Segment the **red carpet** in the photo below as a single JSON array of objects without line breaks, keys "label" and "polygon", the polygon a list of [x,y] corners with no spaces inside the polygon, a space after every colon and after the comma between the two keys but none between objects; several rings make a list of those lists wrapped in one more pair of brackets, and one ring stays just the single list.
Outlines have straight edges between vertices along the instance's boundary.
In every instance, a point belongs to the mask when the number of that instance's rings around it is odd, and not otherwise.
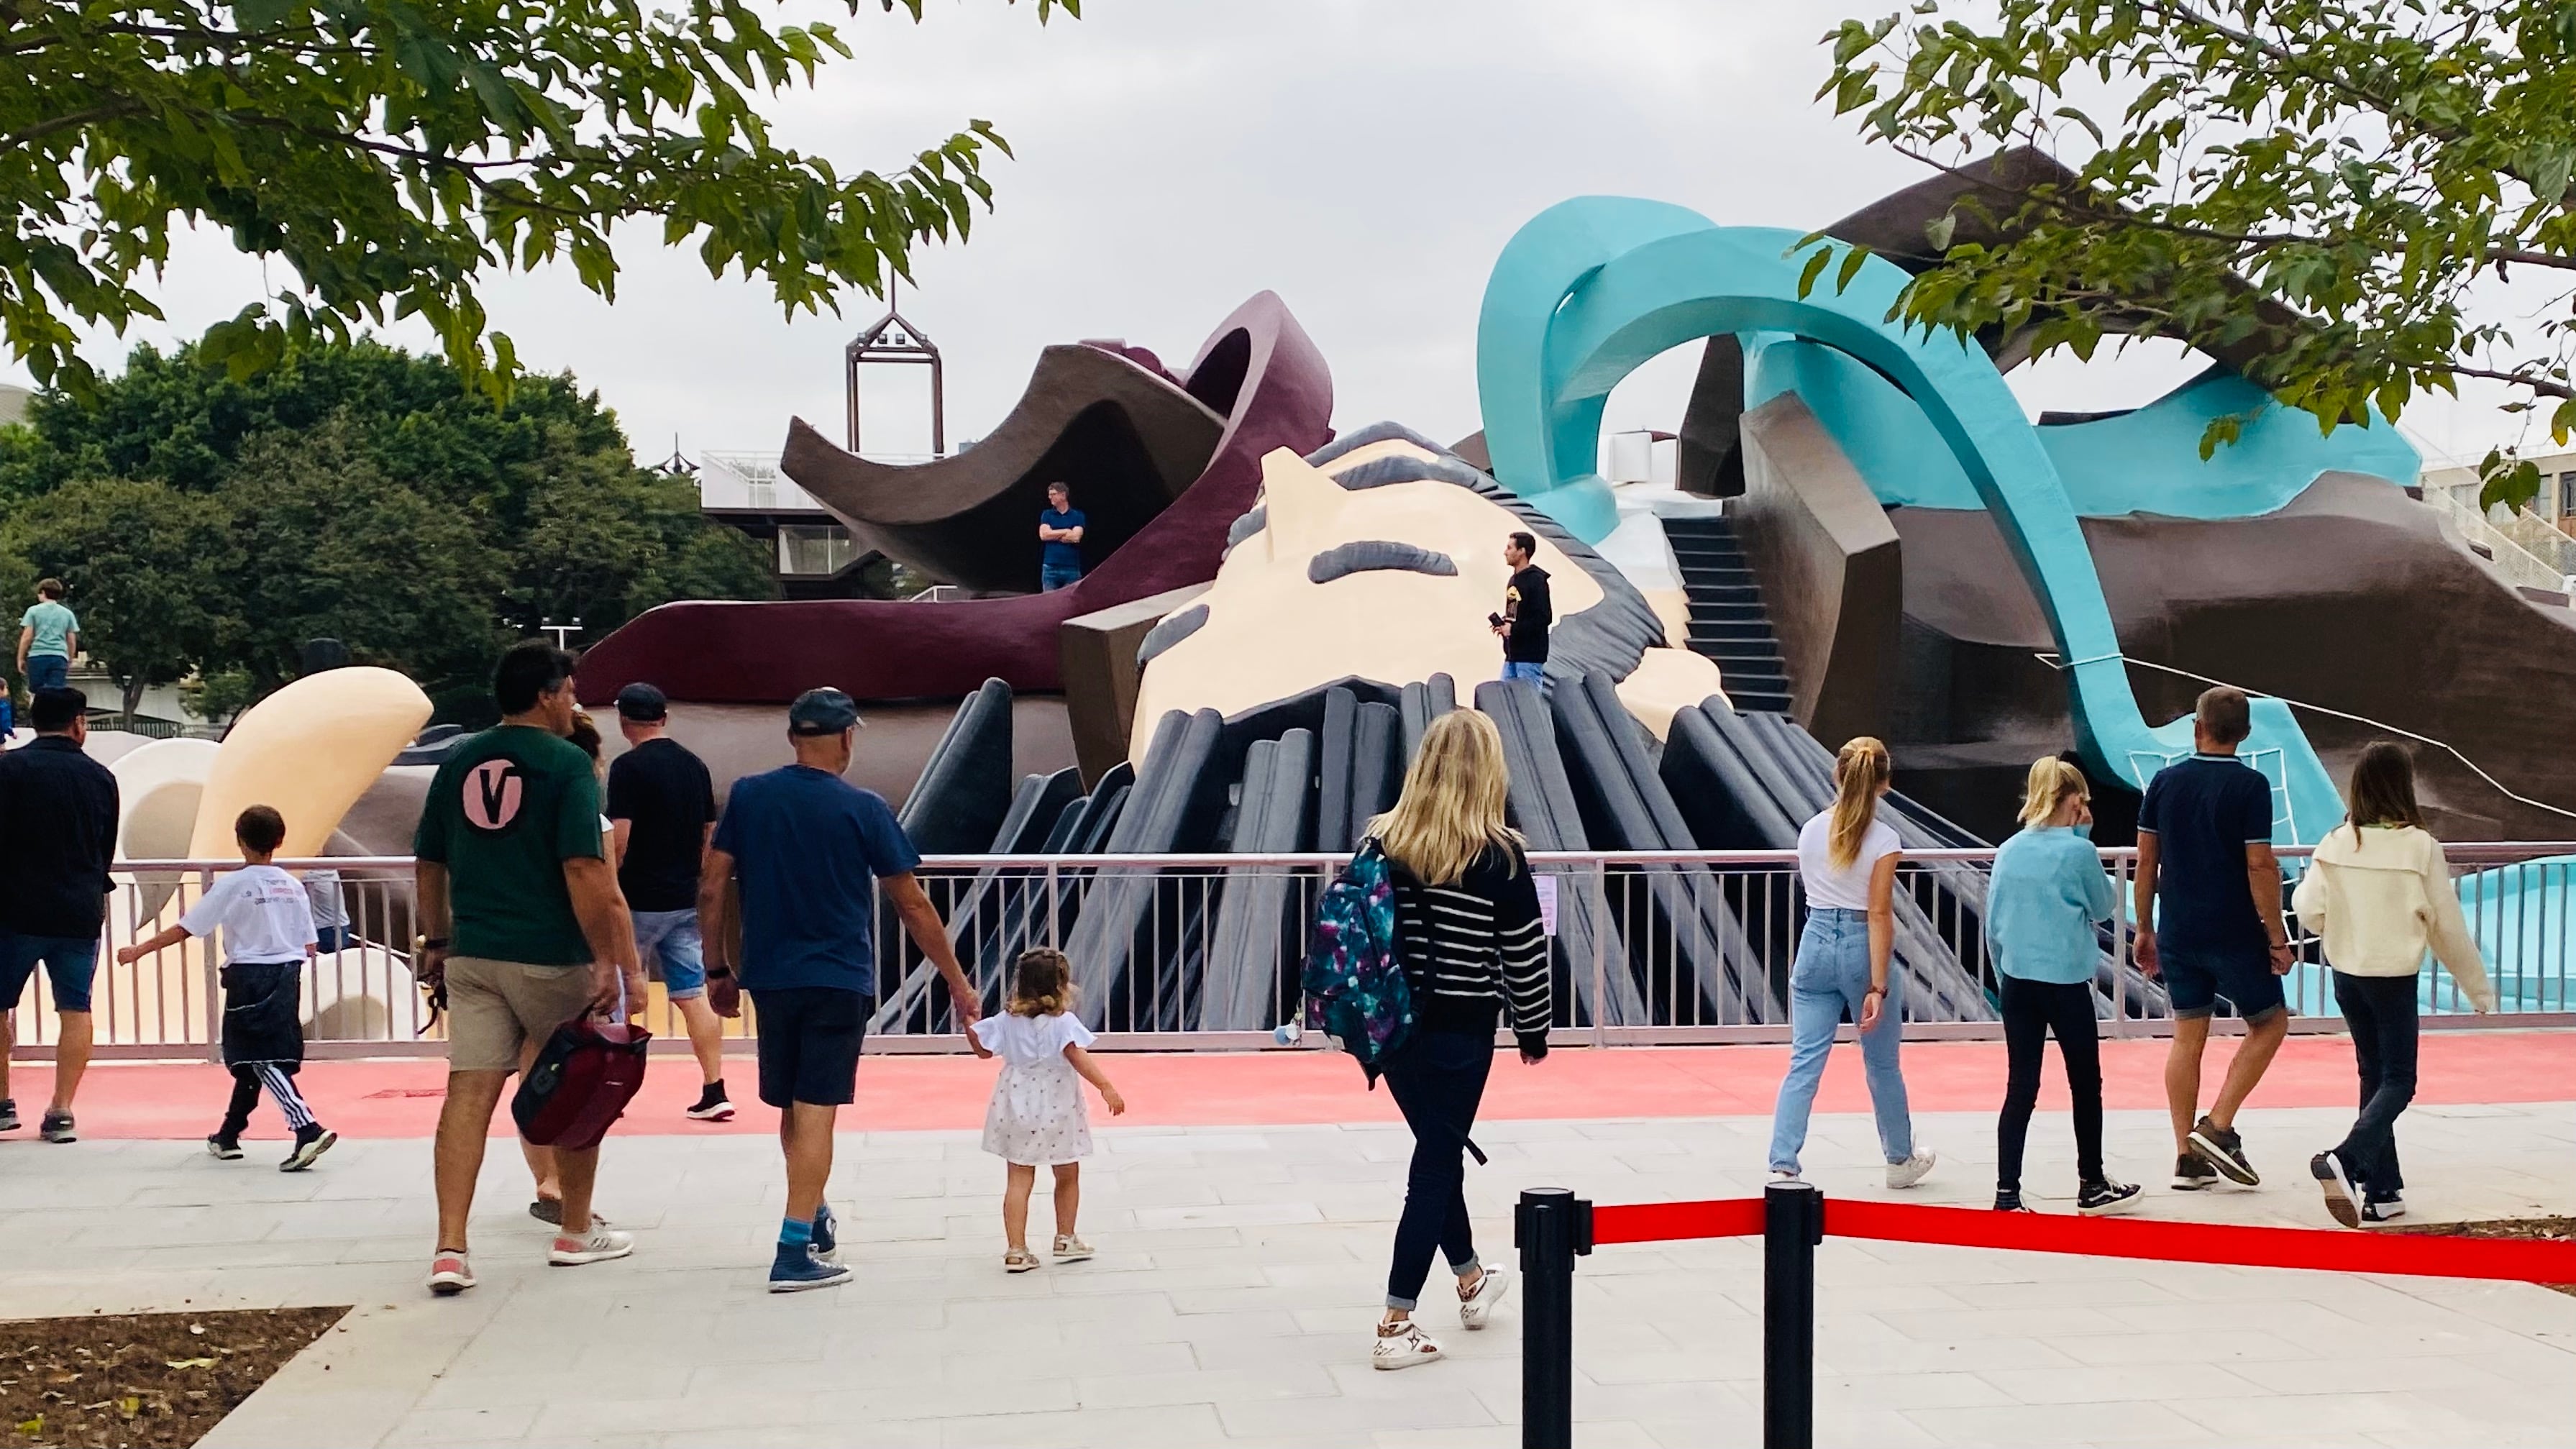
[{"label": "red carpet", "polygon": [[[1492,1119],[1767,1115],[1784,1064],[1785,1046],[1562,1049],[1537,1068],[1498,1058],[1481,1116]],[[1105,1055],[1102,1063],[1131,1105],[1126,1125],[1235,1126],[1391,1121],[1397,1116],[1384,1090],[1364,1092],[1357,1067],[1337,1052]],[[2424,1037],[2418,1104],[2576,1100],[2576,1033],[2537,1031],[2431,1032]],[[194,1139],[212,1128],[230,1083],[220,1067],[198,1064],[100,1064],[90,1070],[75,1105],[82,1134],[102,1138]],[[980,1127],[996,1066],[964,1057],[870,1056],[860,1066],[858,1100],[840,1119],[844,1130],[970,1129]],[[347,1135],[370,1138],[427,1137],[439,1111],[443,1061],[313,1062],[300,1079],[321,1120]],[[2004,1054],[1998,1042],[1909,1043],[1903,1056],[1913,1107],[1924,1112],[1990,1110],[2001,1100]],[[682,1117],[699,1086],[693,1062],[659,1057],[620,1132],[775,1132],[776,1115],[753,1100],[755,1072],[749,1059],[729,1059],[727,1077],[741,1110],[729,1125],[697,1124]],[[2357,1095],[2349,1042],[2339,1036],[2292,1037],[2253,1100],[2256,1107],[2349,1106]],[[2106,1102],[2113,1108],[2160,1108],[2164,1041],[2105,1041]],[[1822,1112],[1859,1112],[1868,1108],[1857,1052],[1848,1045],[1836,1050],[1817,1107]],[[30,1132],[51,1084],[48,1067],[21,1063],[11,1085]],[[2062,1082],[2052,1054],[2042,1108],[2064,1107]],[[2232,1039],[2212,1043],[2205,1090],[2213,1090]],[[273,1107],[262,1106],[252,1135],[282,1135]]]}]

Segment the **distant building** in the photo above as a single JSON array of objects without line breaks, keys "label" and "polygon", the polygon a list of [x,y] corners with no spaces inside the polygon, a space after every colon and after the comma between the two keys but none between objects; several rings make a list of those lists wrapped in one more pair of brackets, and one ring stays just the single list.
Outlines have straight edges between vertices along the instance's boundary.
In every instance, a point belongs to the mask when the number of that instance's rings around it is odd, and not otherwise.
[{"label": "distant building", "polygon": [[[860,573],[878,554],[857,544],[847,527],[779,471],[777,455],[733,452],[704,453],[694,469],[704,514],[768,544],[782,595],[793,600],[861,597]],[[686,471],[665,463],[665,472]]]},{"label": "distant building", "polygon": [[[2576,574],[2576,451],[2546,454],[2529,459],[2539,471],[2539,490],[2528,507],[2509,512],[2500,506],[2482,515],[2497,531],[2562,575]],[[2474,464],[2427,468],[2419,480],[2428,499],[2446,498],[2458,512],[2479,515],[2478,500],[2484,485]]]},{"label": "distant building", "polygon": [[33,395],[32,391],[23,387],[0,382],[0,427],[24,421]]}]

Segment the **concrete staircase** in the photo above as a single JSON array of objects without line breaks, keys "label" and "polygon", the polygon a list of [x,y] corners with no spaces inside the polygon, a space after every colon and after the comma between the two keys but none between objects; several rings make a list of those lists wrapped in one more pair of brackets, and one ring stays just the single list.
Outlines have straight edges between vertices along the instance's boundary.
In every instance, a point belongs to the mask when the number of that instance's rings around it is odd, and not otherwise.
[{"label": "concrete staircase", "polygon": [[1716,662],[1722,673],[1724,688],[1740,712],[1786,713],[1790,706],[1790,683],[1775,635],[1765,613],[1760,587],[1739,547],[1730,517],[1689,517],[1662,520],[1689,598],[1689,647]]}]

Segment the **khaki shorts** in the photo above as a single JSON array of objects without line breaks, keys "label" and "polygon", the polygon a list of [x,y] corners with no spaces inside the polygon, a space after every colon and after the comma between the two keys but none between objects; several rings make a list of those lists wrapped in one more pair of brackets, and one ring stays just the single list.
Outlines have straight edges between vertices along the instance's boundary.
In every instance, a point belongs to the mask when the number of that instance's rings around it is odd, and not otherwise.
[{"label": "khaki shorts", "polygon": [[527,1042],[543,1042],[559,1027],[586,1012],[594,998],[591,967],[537,965],[468,957],[451,957],[445,962],[451,1071],[517,1071]]}]

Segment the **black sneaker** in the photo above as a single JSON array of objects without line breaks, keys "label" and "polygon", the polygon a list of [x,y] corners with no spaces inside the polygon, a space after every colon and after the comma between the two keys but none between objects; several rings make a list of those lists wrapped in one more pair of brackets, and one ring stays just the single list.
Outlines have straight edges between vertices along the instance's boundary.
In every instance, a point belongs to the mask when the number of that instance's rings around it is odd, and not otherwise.
[{"label": "black sneaker", "polygon": [[2005,1212],[2027,1213],[2031,1211],[2023,1202],[2018,1190],[1997,1190],[1993,1206],[1996,1211]]},{"label": "black sneaker", "polygon": [[78,1141],[73,1115],[68,1112],[47,1111],[40,1121],[40,1134],[43,1140],[50,1143],[67,1144]]},{"label": "black sneaker", "polygon": [[2081,1184],[2077,1204],[2079,1214],[2087,1216],[2123,1214],[2133,1208],[2143,1189],[2136,1185],[2106,1179]]},{"label": "black sneaker", "polygon": [[209,1135],[206,1139],[206,1148],[210,1156],[224,1161],[239,1160],[244,1155],[237,1138],[218,1133]]},{"label": "black sneaker", "polygon": [[724,1083],[720,1080],[706,1084],[696,1104],[686,1110],[686,1115],[693,1120],[719,1122],[731,1120],[735,1114],[735,1108],[729,1101]]},{"label": "black sneaker", "polygon": [[2240,1135],[2234,1130],[2219,1128],[2205,1115],[2199,1119],[2187,1139],[2190,1150],[2216,1169],[2219,1174],[2230,1181],[2249,1187],[2260,1185],[2259,1176],[2244,1153]]},{"label": "black sneaker", "polygon": [[2213,1186],[2220,1180],[2216,1169],[2196,1155],[2184,1154],[2178,1157],[2170,1187],[2177,1192],[2192,1192],[2204,1190]]},{"label": "black sneaker", "polygon": [[17,1130],[21,1125],[14,1099],[0,1098],[0,1131],[8,1131]]},{"label": "black sneaker", "polygon": [[309,1169],[318,1158],[336,1144],[337,1134],[316,1124],[297,1129],[294,1147],[280,1165],[280,1172],[297,1172]]},{"label": "black sneaker", "polygon": [[2366,1224],[2392,1221],[2405,1215],[2406,1207],[2400,1198],[2392,1196],[2387,1198],[2365,1200],[2360,1211],[2361,1221]]}]

